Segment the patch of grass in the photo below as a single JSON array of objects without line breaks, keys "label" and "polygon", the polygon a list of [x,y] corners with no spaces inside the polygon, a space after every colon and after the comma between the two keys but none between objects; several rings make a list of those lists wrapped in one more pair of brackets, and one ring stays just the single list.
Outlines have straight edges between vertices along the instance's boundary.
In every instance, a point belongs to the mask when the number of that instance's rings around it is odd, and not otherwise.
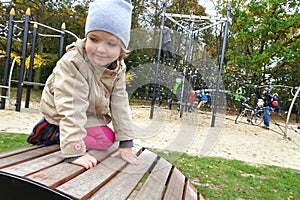
[{"label": "patch of grass", "polygon": [[189,155],[185,153],[177,152],[163,151],[155,149],[151,150],[170,162],[180,170],[195,186],[205,199],[221,200],[228,199],[253,199],[292,200],[300,199],[300,192],[299,188],[300,184],[300,171],[291,169],[264,165],[254,166],[246,162],[213,157],[201,157]]},{"label": "patch of grass", "polygon": [[[40,100],[42,92],[42,90],[32,89],[31,90],[30,95],[30,99],[33,100]],[[17,88],[15,87],[11,87],[11,98],[16,98],[17,96]],[[22,90],[22,99],[25,99],[26,97],[26,93],[27,89],[25,86]]]},{"label": "patch of grass", "polygon": [[[300,171],[291,169],[264,165],[254,166],[248,163],[240,161],[213,157],[202,157],[190,155],[185,153],[153,149],[149,149],[170,162],[180,170],[194,185],[206,200],[243,199],[250,199],[259,200],[263,199],[282,200],[293,200],[300,199],[300,192],[299,188],[300,184]],[[0,133],[0,152],[7,151],[30,145],[26,141],[28,135],[24,134]]]},{"label": "patch of grass", "polygon": [[26,146],[30,146],[30,144],[28,144],[26,140],[28,136],[27,134],[22,134],[4,133],[0,133],[0,152],[8,151],[11,150]]}]

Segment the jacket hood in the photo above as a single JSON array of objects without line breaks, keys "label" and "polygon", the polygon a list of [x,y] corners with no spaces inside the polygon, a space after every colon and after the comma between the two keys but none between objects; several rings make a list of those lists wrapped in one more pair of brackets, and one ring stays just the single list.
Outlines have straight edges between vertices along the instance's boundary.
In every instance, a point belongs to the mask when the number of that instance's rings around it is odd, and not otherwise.
[{"label": "jacket hood", "polygon": [[66,50],[67,52],[73,50],[75,47],[76,49],[82,56],[86,58],[86,54],[84,50],[85,50],[85,44],[86,40],[85,38],[83,39],[79,39],[75,42],[72,43],[66,47]]}]

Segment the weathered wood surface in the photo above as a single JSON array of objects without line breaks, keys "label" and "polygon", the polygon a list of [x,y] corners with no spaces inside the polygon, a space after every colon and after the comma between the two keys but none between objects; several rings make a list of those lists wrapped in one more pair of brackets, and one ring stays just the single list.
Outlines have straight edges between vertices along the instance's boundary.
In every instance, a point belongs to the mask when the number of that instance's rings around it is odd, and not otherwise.
[{"label": "weathered wood surface", "polygon": [[[128,199],[145,200],[165,199],[168,200],[180,200],[185,199],[190,200],[194,199],[197,200],[204,199],[187,178],[175,167],[169,162],[150,151],[141,147],[135,147],[134,152],[138,155],[140,164],[137,167],[129,164],[119,158],[109,156],[117,149],[116,145],[105,151],[90,150],[89,152],[97,159],[98,163],[94,168],[87,170],[80,166],[63,162],[64,157],[62,156],[58,145],[53,145],[48,147],[36,146],[27,147],[7,152],[0,153],[0,191],[2,195],[6,197],[12,194],[14,187],[18,188],[21,196],[24,192],[24,200],[27,194],[31,195],[31,190],[22,191],[22,184],[27,185],[33,188],[32,193],[34,195],[34,188],[41,189],[41,195],[45,192],[55,193],[61,199],[88,199],[103,200],[107,199],[122,200]],[[47,195],[44,195],[41,199],[47,199]],[[11,191],[7,191],[7,187],[10,187]]]}]

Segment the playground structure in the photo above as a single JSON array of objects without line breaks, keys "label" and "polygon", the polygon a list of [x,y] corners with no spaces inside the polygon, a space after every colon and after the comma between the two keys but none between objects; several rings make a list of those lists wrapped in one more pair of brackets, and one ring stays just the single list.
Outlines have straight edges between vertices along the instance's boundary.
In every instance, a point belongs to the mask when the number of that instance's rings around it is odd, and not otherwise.
[{"label": "playground structure", "polygon": [[[186,65],[183,69],[182,81],[180,81],[181,87],[180,99],[179,103],[180,119],[183,115],[183,111],[188,105],[186,98],[188,92],[191,86],[185,83],[189,80],[187,80],[187,76],[189,69],[191,69],[192,58],[193,44],[192,40],[194,34],[215,26],[225,24],[223,36],[223,40],[221,58],[219,62],[220,64],[218,71],[218,75],[215,93],[213,96],[214,107],[213,105],[212,128],[215,124],[215,118],[217,111],[218,103],[218,99],[220,95],[219,89],[221,82],[222,65],[223,65],[228,28],[229,18],[231,7],[231,2],[229,2],[226,17],[215,17],[201,16],[189,15],[166,13],[167,4],[165,0],[163,4],[163,9],[161,26],[164,26],[166,18],[167,19],[174,23],[188,33],[188,49],[187,53],[184,58],[184,62]],[[160,60],[162,45],[162,32],[160,32],[158,55],[157,64],[156,62],[155,80],[158,80],[158,74],[160,66]],[[150,119],[153,119],[154,106],[156,98],[156,89],[157,81],[155,81],[153,93],[152,98],[150,114]],[[183,23],[180,23],[178,19],[185,21],[188,25],[184,25]],[[199,22],[201,27],[197,29],[195,25],[198,23]],[[207,21],[212,22],[214,23],[207,23]]]},{"label": "playground structure", "polygon": [[[300,86],[298,86],[291,103],[288,112],[285,124],[284,137],[289,139],[289,137],[287,133],[289,128],[291,127],[294,131],[297,127],[297,129],[300,129],[299,123],[298,125],[294,125],[290,124],[290,117],[297,98],[299,98],[300,88]],[[298,123],[299,122],[297,118],[298,118],[300,113],[299,114],[300,110],[300,99],[297,101],[299,101],[297,110],[297,114],[296,123]]]},{"label": "playground structure", "polygon": [[[44,37],[56,37],[60,39],[59,52],[58,59],[63,55],[64,41],[65,34],[67,33],[77,38],[77,36],[70,31],[66,30],[65,23],[63,23],[60,30],[56,29],[40,23],[30,20],[31,13],[29,7],[26,11],[24,20],[15,20],[15,10],[12,8],[10,12],[10,16],[8,22],[8,26],[3,28],[1,32],[5,33],[7,42],[6,49],[6,54],[1,57],[5,57],[3,83],[0,87],[2,89],[1,94],[0,109],[5,109],[5,104],[6,99],[10,99],[10,91],[12,79],[12,73],[14,68],[15,62],[17,58],[12,59],[14,60],[10,64],[11,56],[11,48],[13,40],[16,36],[14,32],[17,32],[14,30],[19,30],[19,33],[23,32],[23,41],[18,37],[22,34],[17,34],[17,41],[22,41],[22,51],[21,56],[18,57],[21,61],[19,72],[19,77],[17,81],[18,85],[17,92],[17,97],[15,105],[16,107],[16,111],[20,111],[21,109],[22,92],[24,84],[32,86],[33,85],[44,85],[41,83],[37,83],[33,82],[33,72],[34,56],[36,41],[37,36]],[[25,66],[26,54],[31,26],[32,24],[32,40],[30,44],[31,48],[30,55],[30,60],[28,72],[27,77],[29,81],[25,81]],[[38,33],[38,25],[43,27],[59,33],[59,35],[53,35]],[[29,106],[31,87],[27,87],[26,94],[25,107],[28,108]],[[19,23],[24,23],[24,28],[19,28],[16,24]],[[7,33],[4,31],[7,30]]]}]

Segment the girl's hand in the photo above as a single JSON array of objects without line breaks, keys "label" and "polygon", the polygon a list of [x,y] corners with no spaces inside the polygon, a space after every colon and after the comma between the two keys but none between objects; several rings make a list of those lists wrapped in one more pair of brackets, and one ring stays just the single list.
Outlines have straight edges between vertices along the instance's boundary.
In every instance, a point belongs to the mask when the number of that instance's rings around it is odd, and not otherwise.
[{"label": "girl's hand", "polygon": [[96,167],[97,162],[96,158],[95,158],[91,155],[87,153],[84,153],[86,154],[82,156],[72,162],[71,163],[82,166],[86,169],[90,169],[94,167],[95,165]]},{"label": "girl's hand", "polygon": [[133,165],[137,165],[139,164],[137,156],[133,153],[132,154],[132,150],[131,147],[127,147],[129,148],[120,148],[113,154],[110,156],[115,157],[120,156],[123,160]]}]

